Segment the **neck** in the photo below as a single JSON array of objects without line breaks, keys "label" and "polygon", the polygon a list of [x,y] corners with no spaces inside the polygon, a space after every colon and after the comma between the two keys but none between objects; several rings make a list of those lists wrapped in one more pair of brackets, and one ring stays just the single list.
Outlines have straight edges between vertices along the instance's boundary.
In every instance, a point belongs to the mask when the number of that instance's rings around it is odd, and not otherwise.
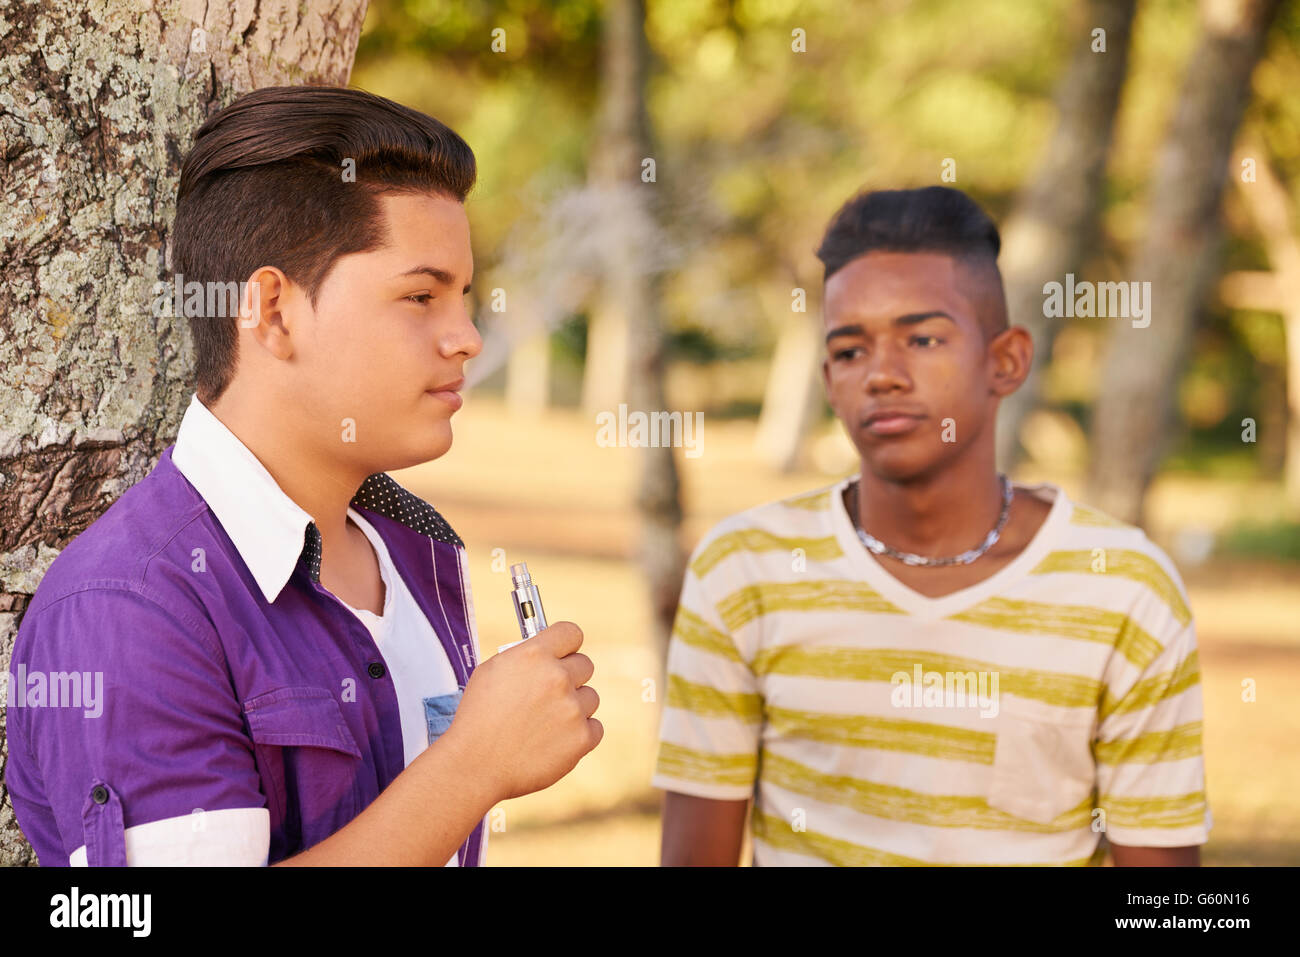
[{"label": "neck", "polygon": [[954,555],[978,546],[997,522],[1002,508],[1002,493],[991,445],[987,450],[977,448],[933,473],[904,480],[893,480],[873,474],[864,460],[858,487],[856,520],[859,527],[892,548],[933,557]]},{"label": "neck", "polygon": [[323,554],[329,551],[330,543],[347,541],[347,510],[351,500],[366,477],[363,471],[340,461],[340,457],[328,455],[310,430],[286,425],[287,420],[265,410],[289,407],[275,400],[255,400],[247,396],[248,390],[230,390],[208,409],[253,453],[287,496],[312,517],[321,536]]}]

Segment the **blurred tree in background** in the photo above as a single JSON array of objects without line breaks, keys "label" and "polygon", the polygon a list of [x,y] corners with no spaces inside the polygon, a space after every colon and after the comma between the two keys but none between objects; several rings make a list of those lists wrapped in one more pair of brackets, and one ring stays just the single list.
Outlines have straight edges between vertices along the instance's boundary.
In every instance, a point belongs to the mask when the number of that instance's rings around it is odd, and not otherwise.
[{"label": "blurred tree in background", "polygon": [[[645,30],[653,57],[646,90],[657,164],[656,207],[661,235],[659,290],[667,345],[667,405],[717,416],[762,414],[760,436],[771,464],[787,468],[823,447],[807,438],[829,432],[808,323],[820,307],[821,269],[813,253],[827,220],[844,200],[862,188],[911,187],[949,181],[981,202],[1005,228],[1012,319],[1034,329],[1039,347],[1038,381],[1010,409],[1002,459],[1096,471],[1114,454],[1094,446],[1119,442],[1092,415],[1101,398],[1106,344],[1121,320],[1043,318],[1040,276],[1069,272],[1094,281],[1158,279],[1152,257],[1164,243],[1152,224],[1170,168],[1158,160],[1197,77],[1217,70],[1203,21],[1257,4],[1041,0],[824,2],[788,0],[646,0]],[[482,177],[469,208],[481,268],[506,266],[511,231],[584,183],[597,131],[602,4],[594,2],[374,0],[363,33],[352,82],[432,112],[463,133],[479,155]],[[1109,371],[1113,422],[1151,416],[1149,426],[1118,431],[1143,445],[1122,497],[1107,500],[1130,518],[1154,469],[1281,480],[1285,467],[1298,476],[1300,406],[1282,312],[1289,301],[1279,282],[1284,234],[1295,236],[1296,220],[1260,226],[1233,166],[1218,180],[1224,226],[1219,265],[1206,258],[1157,364]],[[1237,68],[1242,136],[1252,137],[1293,211],[1300,202],[1300,67],[1300,12],[1286,3],[1261,41],[1257,69]],[[579,404],[591,306],[579,297],[553,317],[547,399]],[[1118,398],[1147,375],[1161,382],[1162,398],[1151,407]],[[1135,334],[1119,355],[1145,352],[1161,332],[1156,324]],[[1089,46],[1096,25],[1108,29],[1105,55]],[[1300,518],[1300,478],[1287,493],[1292,514]],[[853,467],[843,456],[818,462],[831,472]],[[1257,423],[1253,441],[1242,439],[1245,419]],[[504,51],[491,47],[498,28],[508,37]],[[503,370],[488,385],[504,387]]]},{"label": "blurred tree in background", "polygon": [[1020,454],[1019,435],[1025,417],[1041,403],[1041,371],[1049,359],[1060,323],[1047,319],[1042,308],[1044,285],[1069,273],[1082,273],[1087,255],[1095,245],[1108,157],[1126,73],[1137,0],[1091,0],[1075,10],[1071,59],[1058,85],[1056,127],[1032,177],[1024,184],[1002,230],[1003,248],[1000,258],[1010,316],[1033,334],[1036,362],[1023,387],[1004,401],[1000,424],[998,456],[1005,468],[1015,463]]},{"label": "blurred tree in background", "polygon": [[1167,446],[1179,374],[1185,365],[1191,337],[1220,267],[1220,209],[1233,141],[1250,95],[1251,79],[1281,0],[1238,0],[1232,3],[1204,3],[1198,43],[1190,58],[1169,129],[1153,174],[1144,238],[1128,274],[1152,285],[1146,326],[1116,320],[1111,326],[1094,424],[1089,485],[1091,502],[1131,523],[1141,520],[1145,493]]}]

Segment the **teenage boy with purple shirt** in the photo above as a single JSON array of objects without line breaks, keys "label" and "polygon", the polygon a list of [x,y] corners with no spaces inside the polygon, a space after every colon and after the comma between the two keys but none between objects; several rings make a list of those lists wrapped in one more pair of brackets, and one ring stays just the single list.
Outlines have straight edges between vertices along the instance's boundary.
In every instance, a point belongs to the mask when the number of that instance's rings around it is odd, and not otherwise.
[{"label": "teenage boy with purple shirt", "polygon": [[[356,89],[281,87],[253,91],[205,122],[183,164],[172,242],[175,279],[194,338],[197,385],[177,438],[151,472],[57,556],[25,612],[10,665],[6,782],[19,824],[43,864],[482,864],[485,815],[498,801],[545,788],[570,771],[603,735],[579,627],[565,621],[481,664],[463,543],[438,512],[384,473],[438,458],[449,450],[464,363],[483,347],[465,305],[473,267],[464,200],[476,177],[474,156],[462,138],[433,118]],[[212,309],[213,291],[238,290],[238,309]],[[84,678],[95,705],[71,700],[73,674]]]}]

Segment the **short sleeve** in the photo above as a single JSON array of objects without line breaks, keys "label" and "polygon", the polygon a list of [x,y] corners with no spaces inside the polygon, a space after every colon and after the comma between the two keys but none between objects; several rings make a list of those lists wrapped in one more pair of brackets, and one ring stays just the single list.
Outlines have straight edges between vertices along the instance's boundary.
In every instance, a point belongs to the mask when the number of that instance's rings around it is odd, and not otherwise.
[{"label": "short sleeve", "polygon": [[234,692],[214,629],[192,613],[170,611],[151,598],[125,588],[89,588],[53,602],[24,618],[11,663],[10,750],[18,755],[18,773],[8,781],[19,825],[31,838],[42,864],[264,863],[269,849],[269,819],[249,736],[245,733],[241,703]]},{"label": "short sleeve", "polygon": [[1207,840],[1212,821],[1206,797],[1202,739],[1202,696],[1194,622],[1182,624],[1144,669],[1129,668],[1126,678],[1107,681],[1101,706],[1095,750],[1097,766],[1098,807],[1105,810],[1105,831],[1110,841],[1121,846],[1172,847],[1202,844]]},{"label": "short sleeve", "polygon": [[667,689],[660,729],[658,757],[651,785],[662,789],[707,798],[734,800],[750,798],[755,780],[761,728],[762,707],[755,674],[741,654],[718,613],[702,579],[696,574],[697,559],[704,545],[702,541],[688,566],[671,636],[667,666]]}]

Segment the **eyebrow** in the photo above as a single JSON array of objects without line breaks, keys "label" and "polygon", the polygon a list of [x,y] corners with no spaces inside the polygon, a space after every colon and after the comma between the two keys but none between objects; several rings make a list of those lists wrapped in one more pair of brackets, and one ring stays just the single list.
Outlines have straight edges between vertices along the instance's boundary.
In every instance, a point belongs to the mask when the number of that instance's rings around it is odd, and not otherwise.
[{"label": "eyebrow", "polygon": [[[397,275],[403,277],[423,274],[429,276],[439,283],[445,285],[451,285],[455,282],[453,275],[446,270],[431,266],[424,265],[415,267]],[[466,284],[462,291],[465,295],[471,290],[471,284]]]},{"label": "eyebrow", "polygon": [[[931,318],[944,318],[956,324],[956,320],[948,313],[938,310],[924,312],[904,314],[892,320],[892,324],[898,326],[914,325]],[[837,327],[829,331],[825,337],[827,344],[835,337],[866,334],[862,324],[854,323]]]}]

